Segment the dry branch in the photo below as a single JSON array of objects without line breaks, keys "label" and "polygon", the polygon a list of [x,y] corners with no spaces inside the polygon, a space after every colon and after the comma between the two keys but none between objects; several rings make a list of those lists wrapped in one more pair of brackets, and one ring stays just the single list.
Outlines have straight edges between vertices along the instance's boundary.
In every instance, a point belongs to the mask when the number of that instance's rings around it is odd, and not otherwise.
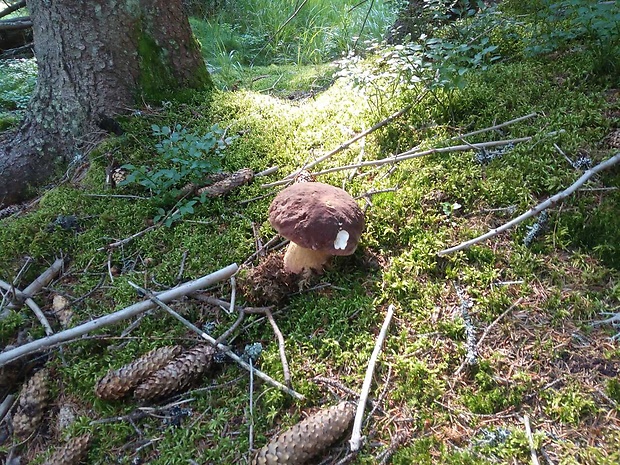
[{"label": "dry branch", "polygon": [[[516,143],[530,140],[531,136],[523,138],[505,141],[490,142],[478,144],[465,144],[465,145],[435,149],[420,152],[418,146],[412,149],[389,158],[343,166],[324,170],[319,172],[313,173],[313,175],[327,174],[333,172],[350,169],[355,169],[366,166],[380,166],[384,164],[393,163],[434,153],[441,153],[453,151],[460,151],[490,147],[512,143]],[[359,139],[390,122],[412,107],[408,106],[397,112],[366,131],[353,138],[327,154],[286,176],[283,180],[267,184],[260,186],[266,188],[285,184],[291,182],[292,178],[296,175],[303,169],[309,169],[313,167],[354,143]],[[460,135],[444,140],[444,142],[449,142],[455,140],[462,140],[463,138],[502,128],[509,125],[535,117],[538,113],[530,113],[530,114],[502,123],[486,128]]]},{"label": "dry branch", "polygon": [[353,427],[351,438],[349,442],[351,451],[354,452],[358,451],[361,446],[362,441],[361,430],[364,412],[369,393],[375,366],[377,360],[388,331],[389,327],[394,311],[394,305],[389,305],[384,322],[376,341],[374,349],[369,361],[358,404]]},{"label": "dry branch", "polygon": [[7,414],[9,412],[15,401],[15,395],[11,394],[8,394],[0,405],[0,425]]},{"label": "dry branch", "polygon": [[5,20],[0,20],[0,31],[17,31],[32,28],[32,22],[29,17],[21,17],[13,19]]},{"label": "dry branch", "polygon": [[620,161],[620,152],[616,155],[586,171],[576,182],[563,191],[553,196],[511,221],[482,235],[453,247],[439,251],[436,255],[443,256],[470,247],[470,246],[495,236],[538,214],[544,210],[554,205],[567,197],[573,193],[594,175],[601,171],[611,167]]},{"label": "dry branch", "polygon": [[391,157],[354,164],[331,168],[312,174],[316,176],[339,171],[369,166],[381,166],[387,164],[393,164],[412,159],[432,154],[465,151],[473,150],[512,144],[529,141],[533,138],[531,137],[523,137],[514,139],[467,144],[438,148],[429,149],[424,151],[410,150]]},{"label": "dry branch", "polygon": [[[47,319],[42,311],[33,299],[27,296],[27,295],[20,291],[10,284],[0,280],[0,287],[8,291],[13,294],[15,298],[20,300],[21,304],[26,304],[33,312],[44,328],[45,331],[48,336],[54,333]],[[0,314],[0,321],[6,317],[10,308],[10,303],[5,311]]]},{"label": "dry branch", "polygon": [[[58,344],[74,340],[92,331],[115,324],[121,321],[135,316],[156,306],[151,300],[140,302],[118,311],[104,316],[70,329],[23,345],[7,351],[0,354],[0,367],[23,356],[51,347]],[[158,295],[158,300],[169,302],[228,278],[238,270],[238,265],[234,263],[224,268],[195,280],[183,284],[162,293]]]},{"label": "dry branch", "polygon": [[495,130],[500,129],[509,125],[529,119],[539,115],[535,112],[534,112],[527,115],[519,117],[509,121],[492,126],[460,135],[455,136],[450,138],[446,140],[446,142],[454,140],[461,140],[465,138],[491,131]]},{"label": "dry branch", "polygon": [[0,12],[0,18],[7,16],[12,13],[22,8],[26,7],[26,2],[27,1],[23,0],[9,6],[5,9],[1,11]]},{"label": "dry branch", "polygon": [[398,111],[366,130],[345,142],[333,150],[301,168],[289,174],[282,180],[267,184],[262,185],[261,187],[267,188],[289,183],[294,177],[302,171],[302,169],[308,170],[336,154],[344,150],[359,140],[382,127],[388,124],[412,108],[413,104],[411,104]]},{"label": "dry branch", "polygon": [[271,325],[274,332],[276,336],[278,343],[279,353],[280,355],[285,383],[289,388],[292,388],[291,377],[288,363],[285,351],[285,343],[284,338],[270,310],[265,308],[264,312]]},{"label": "dry branch", "polygon": [[523,418],[523,420],[530,449],[531,460],[533,465],[540,465],[537,455],[530,424],[529,417],[526,413]]},{"label": "dry branch", "polygon": [[60,258],[55,260],[55,262],[28,286],[22,291],[22,295],[17,297],[8,307],[8,308],[13,310],[18,309],[22,306],[27,298],[30,298],[37,294],[41,289],[49,284],[58,274],[64,266],[64,260]]}]

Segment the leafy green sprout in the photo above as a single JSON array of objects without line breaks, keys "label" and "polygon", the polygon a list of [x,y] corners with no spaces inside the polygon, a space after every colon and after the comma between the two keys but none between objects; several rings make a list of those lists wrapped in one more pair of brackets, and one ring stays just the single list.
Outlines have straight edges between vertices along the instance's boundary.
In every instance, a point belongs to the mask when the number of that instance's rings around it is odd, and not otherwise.
[{"label": "leafy green sprout", "polygon": [[125,179],[119,183],[119,187],[137,184],[149,190],[157,204],[166,206],[176,199],[181,198],[170,213],[160,205],[154,218],[155,223],[161,220],[169,227],[176,221],[194,212],[194,205],[206,203],[206,194],[188,199],[183,196],[183,187],[189,184],[200,185],[207,175],[221,172],[224,151],[238,136],[226,136],[226,131],[216,124],[212,126],[208,132],[202,135],[192,132],[178,124],[173,128],[166,126],[151,125],[152,135],[159,138],[159,142],[155,144],[155,150],[161,156],[154,166],[126,164],[121,167],[129,172]]}]

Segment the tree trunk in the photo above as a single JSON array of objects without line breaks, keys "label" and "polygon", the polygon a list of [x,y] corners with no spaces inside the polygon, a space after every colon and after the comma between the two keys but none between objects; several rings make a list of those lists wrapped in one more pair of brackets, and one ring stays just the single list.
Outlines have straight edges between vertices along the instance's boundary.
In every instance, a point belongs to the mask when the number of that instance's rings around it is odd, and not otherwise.
[{"label": "tree trunk", "polygon": [[68,162],[81,156],[105,135],[97,126],[101,119],[123,112],[141,100],[161,101],[182,88],[205,88],[212,85],[197,43],[192,34],[180,0],[27,0],[33,24],[35,54],[39,67],[37,84],[21,127],[12,133],[3,135],[0,145],[0,207],[21,201],[33,194],[33,188],[42,185],[53,175],[62,173]]}]

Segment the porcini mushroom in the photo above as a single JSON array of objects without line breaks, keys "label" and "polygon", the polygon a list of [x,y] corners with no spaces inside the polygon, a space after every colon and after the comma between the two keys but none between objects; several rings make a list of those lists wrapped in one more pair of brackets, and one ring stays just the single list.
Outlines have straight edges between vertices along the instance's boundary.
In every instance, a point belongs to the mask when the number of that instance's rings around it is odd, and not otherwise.
[{"label": "porcini mushroom", "polygon": [[331,255],[351,255],[355,250],[364,227],[364,215],[355,200],[344,190],[327,184],[316,182],[295,183],[281,191],[274,199],[269,209],[269,222],[285,238],[291,240],[284,257],[284,269],[296,274],[302,273],[304,269],[320,272]]}]

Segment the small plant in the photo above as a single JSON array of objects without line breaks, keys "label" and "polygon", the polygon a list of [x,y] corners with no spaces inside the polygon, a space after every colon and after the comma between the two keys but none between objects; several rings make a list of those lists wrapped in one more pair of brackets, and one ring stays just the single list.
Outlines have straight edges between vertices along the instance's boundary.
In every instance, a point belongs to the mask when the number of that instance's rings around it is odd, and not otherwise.
[{"label": "small plant", "polygon": [[37,73],[37,66],[35,60],[29,59],[8,59],[0,62],[0,130],[5,129],[13,124],[17,123],[22,116],[26,108],[35,85]]},{"label": "small plant", "polygon": [[586,394],[580,391],[578,387],[574,386],[570,386],[559,391],[549,394],[548,404],[546,408],[546,413],[556,420],[572,425],[578,425],[585,416],[592,414],[596,411],[596,405],[593,399]]},{"label": "small plant", "polygon": [[428,89],[441,104],[449,106],[452,93],[465,87],[465,74],[471,69],[485,69],[493,62],[499,59],[498,48],[485,34],[475,34],[478,29],[456,25],[452,26],[460,29],[454,38],[443,37],[439,31],[434,37],[424,34],[408,43],[394,46],[374,43],[368,45],[365,55],[375,55],[377,59],[365,61],[352,53],[340,62],[339,76],[350,78],[355,86],[364,90],[375,106],[380,107],[393,96],[403,91],[424,88]]},{"label": "small plant", "polygon": [[537,18],[536,27],[530,44],[526,47],[526,51],[533,55],[552,52],[556,50],[565,48],[578,40],[584,40],[600,46],[607,46],[611,44],[620,45],[620,11],[614,2],[593,2],[589,0],[564,0],[557,2],[549,0],[543,0]]},{"label": "small plant", "polygon": [[221,160],[223,156],[223,150],[235,140],[237,136],[227,137],[226,132],[217,125],[212,126],[210,131],[203,135],[195,134],[178,124],[175,127],[152,125],[152,134],[160,139],[154,148],[161,157],[154,166],[126,164],[121,167],[130,173],[118,186],[137,184],[149,190],[154,198],[166,205],[179,198],[174,211],[169,215],[164,208],[160,207],[153,221],[158,222],[164,218],[167,226],[186,215],[194,212],[194,205],[206,202],[206,196],[195,197],[190,199],[183,198],[183,186],[203,183],[207,176],[221,171]]}]

